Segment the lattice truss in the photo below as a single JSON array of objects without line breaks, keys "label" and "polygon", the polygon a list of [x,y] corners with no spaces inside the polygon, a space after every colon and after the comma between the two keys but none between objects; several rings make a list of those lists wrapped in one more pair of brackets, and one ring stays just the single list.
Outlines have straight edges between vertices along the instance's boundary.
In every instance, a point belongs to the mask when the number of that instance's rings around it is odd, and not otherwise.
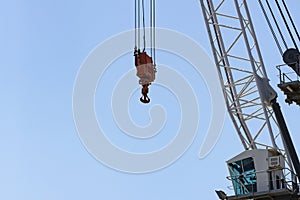
[{"label": "lattice truss", "polygon": [[268,148],[280,149],[284,155],[284,148],[281,140],[280,133],[272,108],[267,106],[264,102],[265,100],[258,89],[258,83],[262,80],[268,80],[263,61],[259,48],[247,4],[247,0],[200,0],[201,5],[211,44],[213,51],[215,62],[223,90],[228,111],[241,141],[245,149]]}]

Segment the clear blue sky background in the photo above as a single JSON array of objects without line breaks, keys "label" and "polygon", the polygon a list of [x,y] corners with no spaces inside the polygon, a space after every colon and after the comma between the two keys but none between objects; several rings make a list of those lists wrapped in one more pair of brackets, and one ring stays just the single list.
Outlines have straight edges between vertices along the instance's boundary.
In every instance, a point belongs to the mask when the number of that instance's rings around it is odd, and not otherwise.
[{"label": "clear blue sky background", "polygon": [[[148,200],[217,199],[214,189],[225,189],[231,184],[224,178],[228,175],[225,161],[241,151],[242,147],[229,119],[226,119],[222,135],[213,151],[204,160],[199,160],[197,156],[208,122],[206,114],[209,96],[201,75],[197,80],[183,61],[165,63],[179,70],[184,70],[191,75],[191,84],[200,85],[197,94],[200,105],[200,126],[198,135],[190,149],[175,163],[169,167],[154,173],[139,175],[132,175],[115,171],[102,165],[89,154],[81,143],[76,131],[72,114],[72,94],[74,81],[81,64],[94,47],[114,34],[133,28],[133,1],[114,1],[26,0],[1,1],[0,12],[0,82],[1,100],[0,131],[1,135],[0,146],[0,199],[13,200],[80,200],[84,199],[93,200],[106,199],[119,200]],[[176,30],[194,38],[211,56],[211,51],[200,8],[198,1],[166,1],[157,1],[157,26]],[[261,18],[260,10],[252,12],[257,32],[272,84],[279,93],[279,100],[299,153],[300,137],[298,122],[300,111],[296,105],[285,105],[283,94],[275,87],[278,81],[277,72],[274,66],[282,62],[265,23]],[[298,27],[300,27],[299,2],[295,0],[287,1]],[[129,69],[133,67],[132,55],[129,54],[115,64]],[[163,62],[168,62],[161,53],[158,58]],[[157,102],[165,103],[163,99],[158,99]],[[175,116],[171,121],[179,121]],[[154,92],[152,98],[156,98]]]}]

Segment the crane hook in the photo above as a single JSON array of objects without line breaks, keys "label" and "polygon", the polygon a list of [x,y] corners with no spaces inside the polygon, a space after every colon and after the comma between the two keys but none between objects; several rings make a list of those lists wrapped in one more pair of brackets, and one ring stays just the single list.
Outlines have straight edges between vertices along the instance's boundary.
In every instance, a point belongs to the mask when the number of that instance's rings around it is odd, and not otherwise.
[{"label": "crane hook", "polygon": [[151,84],[146,84],[142,86],[141,92],[143,96],[140,98],[140,101],[143,103],[149,103],[150,102],[150,98],[148,96],[149,88],[147,87]]}]

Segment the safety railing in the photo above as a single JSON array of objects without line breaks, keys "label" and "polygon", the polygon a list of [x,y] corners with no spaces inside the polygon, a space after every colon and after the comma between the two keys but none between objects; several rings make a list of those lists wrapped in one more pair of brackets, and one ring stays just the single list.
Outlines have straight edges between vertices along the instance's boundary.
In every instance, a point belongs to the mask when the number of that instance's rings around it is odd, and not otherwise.
[{"label": "safety railing", "polygon": [[[300,186],[297,182],[297,178],[296,174],[291,171],[287,168],[283,168],[281,169],[270,169],[266,171],[259,171],[250,173],[242,174],[231,176],[227,176],[226,178],[231,181],[233,185],[231,187],[227,187],[230,189],[234,189],[236,194],[237,195],[250,194],[254,195],[257,191],[259,189],[257,185],[267,185],[269,189],[263,192],[274,192],[277,190],[285,190],[291,193],[293,193],[297,191]],[[251,182],[253,183],[249,182],[245,183],[245,180],[250,180],[254,177],[261,173],[268,173],[269,177],[265,182],[264,180],[265,184],[261,184],[261,182],[258,184],[258,180]],[[271,179],[270,176],[272,171],[281,171],[283,176],[280,178]],[[236,191],[238,186],[234,184],[235,181],[239,187],[241,187],[237,189],[244,192],[240,192]]]},{"label": "safety railing", "polygon": [[281,65],[276,66],[277,70],[278,68],[279,74],[278,76],[280,80],[280,84],[288,83],[290,82],[299,81],[300,79],[299,75],[290,67],[286,64],[283,64]]}]

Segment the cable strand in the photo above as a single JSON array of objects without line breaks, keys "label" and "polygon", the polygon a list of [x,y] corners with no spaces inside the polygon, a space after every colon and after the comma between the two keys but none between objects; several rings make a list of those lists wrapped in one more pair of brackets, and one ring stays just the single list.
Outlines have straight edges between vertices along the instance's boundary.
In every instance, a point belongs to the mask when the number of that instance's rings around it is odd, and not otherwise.
[{"label": "cable strand", "polygon": [[277,21],[273,11],[268,1],[269,0],[266,0],[266,1],[269,11],[270,12],[274,22],[276,26],[277,30],[279,33],[283,43],[286,49],[288,49],[288,46],[285,39],[283,34]]},{"label": "cable strand", "polygon": [[141,29],[140,25],[141,21],[140,23],[140,14],[141,16],[140,7],[140,0],[136,0],[138,1],[138,49],[140,49],[140,27]]},{"label": "cable strand", "polygon": [[144,0],[142,0],[142,16],[143,30],[143,45],[144,43],[143,52],[144,52],[146,48],[146,32],[145,27],[146,29],[145,24],[145,9]]},{"label": "cable strand", "polygon": [[279,0],[275,0],[276,3],[278,8],[283,20],[288,31],[292,41],[296,49],[298,50],[298,48],[296,42],[292,33],[289,26],[287,21],[282,10],[280,5],[278,1]]},{"label": "cable strand", "polygon": [[153,0],[153,59],[155,70],[156,72],[156,4],[155,0]]},{"label": "cable strand", "polygon": [[153,56],[153,0],[150,0],[150,54],[152,58]]},{"label": "cable strand", "polygon": [[267,14],[263,4],[261,1],[262,0],[259,0],[259,3],[263,13],[268,25],[271,32],[274,40],[275,40],[276,45],[281,55],[283,55],[283,51],[281,46],[280,45],[279,41],[277,37],[273,27]]},{"label": "cable strand", "polygon": [[137,0],[135,0],[135,4],[134,2],[135,6],[134,4],[135,13],[134,16],[135,20],[134,24],[135,22],[135,49],[136,51],[138,47],[137,46]]},{"label": "cable strand", "polygon": [[287,13],[291,23],[297,36],[299,41],[300,41],[300,36],[298,31],[294,22],[287,6],[284,0],[282,0],[282,2]]}]

